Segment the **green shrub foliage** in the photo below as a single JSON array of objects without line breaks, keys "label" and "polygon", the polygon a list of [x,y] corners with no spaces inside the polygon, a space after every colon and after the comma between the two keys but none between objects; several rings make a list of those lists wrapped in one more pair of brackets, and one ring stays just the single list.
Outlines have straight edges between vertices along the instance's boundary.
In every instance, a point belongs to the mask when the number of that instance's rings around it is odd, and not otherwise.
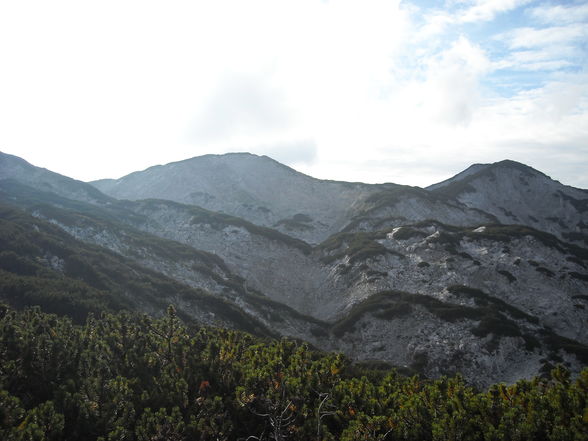
[{"label": "green shrub foliage", "polygon": [[300,343],[288,340],[261,340],[246,333],[216,328],[190,328],[179,319],[172,306],[161,319],[123,313],[115,315],[104,313],[98,318],[91,314],[84,325],[75,325],[70,319],[42,312],[37,308],[16,311],[4,306],[0,310],[0,440],[343,440],[588,440],[588,368],[574,380],[565,369],[558,367],[546,378],[520,381],[513,385],[496,385],[485,391],[477,391],[465,384],[460,377],[431,380],[403,376],[393,370],[371,371],[369,365],[353,366],[341,355],[319,353]]}]

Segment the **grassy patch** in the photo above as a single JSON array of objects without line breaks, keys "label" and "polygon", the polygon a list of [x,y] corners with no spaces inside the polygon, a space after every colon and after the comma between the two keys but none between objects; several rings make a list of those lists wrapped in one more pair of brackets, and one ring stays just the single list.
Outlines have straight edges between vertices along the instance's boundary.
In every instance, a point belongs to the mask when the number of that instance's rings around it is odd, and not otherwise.
[{"label": "grassy patch", "polygon": [[496,297],[490,295],[481,290],[461,285],[452,285],[447,288],[449,292],[455,295],[467,297],[473,299],[476,305],[492,309],[497,314],[503,312],[508,314],[515,319],[525,320],[533,324],[538,324],[539,322],[538,318],[530,315]]},{"label": "grassy patch", "polygon": [[575,278],[579,280],[586,281],[588,282],[588,274],[584,274],[576,272],[570,272],[568,273],[571,277]]},{"label": "grassy patch", "polygon": [[436,237],[431,238],[430,242],[435,243],[442,244],[445,250],[450,253],[454,255],[459,255],[458,247],[460,246],[461,237],[457,234],[444,231],[439,231]]},{"label": "grassy patch", "polygon": [[427,236],[427,234],[419,230],[413,228],[407,227],[401,227],[393,233],[393,239],[398,240],[407,240],[413,238],[423,238]]},{"label": "grassy patch", "polygon": [[410,365],[410,368],[418,372],[423,372],[429,362],[427,354],[423,352],[418,353],[414,354],[412,361]]},{"label": "grassy patch", "polygon": [[372,270],[371,269],[366,271],[366,275],[369,277],[380,278],[386,278],[388,275],[388,273],[386,272],[374,270]]},{"label": "grassy patch", "polygon": [[562,233],[562,237],[563,237],[567,240],[575,242],[581,242],[585,244],[586,245],[588,245],[588,235],[584,234],[585,233],[573,232],[566,232]]},{"label": "grassy patch", "polygon": [[540,343],[539,339],[534,336],[527,334],[525,334],[522,336],[525,343],[525,349],[530,352],[541,347],[541,343]]},{"label": "grassy patch", "polygon": [[333,261],[348,257],[350,264],[371,258],[388,254],[404,257],[404,255],[388,249],[375,240],[385,238],[385,233],[380,232],[374,233],[368,233],[360,232],[358,233],[341,233],[333,236],[321,244],[317,248],[322,251],[333,254],[328,254],[322,257],[321,261],[326,264],[332,263]]},{"label": "grassy patch", "polygon": [[315,337],[319,338],[323,338],[328,337],[329,333],[328,332],[325,328],[316,326],[312,326],[311,328],[310,326],[310,333]]},{"label": "grassy patch", "polygon": [[553,235],[545,232],[534,229],[530,227],[518,225],[486,225],[484,232],[474,232],[471,230],[463,232],[465,236],[473,240],[480,240],[484,239],[501,242],[509,242],[516,239],[521,239],[527,236],[533,237],[545,246],[549,248],[555,249],[563,253],[568,254],[582,262],[588,260],[588,249],[580,247],[576,245],[563,242]]},{"label": "grassy patch", "polygon": [[588,212],[588,199],[576,199],[566,194],[559,190],[558,189],[558,193],[561,197],[563,199],[569,202],[578,212],[583,213]]},{"label": "grassy patch", "polygon": [[571,354],[575,355],[578,360],[584,365],[588,364],[588,346],[587,346],[576,341],[565,337],[560,336],[552,332],[548,331],[544,333],[544,341],[552,350],[557,351],[561,349]]},{"label": "grassy patch", "polygon": [[362,302],[354,306],[349,313],[345,317],[334,323],[331,329],[334,335],[340,337],[346,333],[352,331],[359,320],[365,315],[372,312],[376,317],[391,319],[401,317],[408,315],[412,312],[415,305],[423,306],[426,310],[444,321],[453,322],[465,319],[476,320],[480,320],[486,313],[485,311],[467,306],[443,302],[427,295],[412,294],[398,291],[385,291],[371,296]]},{"label": "grassy patch", "polygon": [[409,303],[403,302],[399,302],[393,304],[374,314],[378,318],[389,320],[406,316],[412,313],[413,309]]},{"label": "grassy patch", "polygon": [[514,337],[522,335],[520,329],[515,323],[500,315],[488,315],[483,317],[479,324],[471,330],[473,334],[480,337],[484,337],[490,334],[493,334],[497,336],[505,336]]},{"label": "grassy patch", "polygon": [[437,196],[430,192],[421,188],[401,185],[398,185],[393,188],[378,192],[371,195],[365,200],[365,208],[364,215],[385,207],[392,207],[404,199],[411,198],[409,197],[416,198],[432,201],[439,199]]},{"label": "grassy patch", "polygon": [[135,208],[140,211],[161,210],[167,210],[172,209],[181,211],[191,216],[191,222],[193,225],[198,224],[206,224],[215,229],[220,230],[228,226],[242,227],[251,233],[272,240],[283,243],[299,250],[306,254],[310,254],[312,247],[304,241],[289,236],[272,229],[255,225],[242,219],[225,214],[210,211],[199,207],[181,204],[171,201],[150,199],[133,203]]},{"label": "grassy patch", "polygon": [[544,267],[540,266],[539,266],[535,268],[536,271],[541,273],[546,276],[551,278],[555,276],[555,273],[552,271]]},{"label": "grassy patch", "polygon": [[[261,324],[235,306],[202,290],[191,288],[161,274],[143,267],[116,253],[77,240],[56,226],[31,216],[18,209],[0,206],[0,247],[4,250],[0,259],[3,269],[0,281],[0,296],[15,306],[41,305],[47,311],[69,315],[80,320],[89,312],[111,311],[120,309],[163,310],[177,299],[191,304],[190,308],[201,313],[211,312],[226,324],[258,334],[271,335]],[[58,261],[61,269],[54,269],[52,261]],[[178,307],[178,314],[189,315]]]},{"label": "grassy patch", "polygon": [[302,214],[297,214],[292,217],[287,219],[283,219],[279,221],[274,225],[277,227],[283,227],[287,230],[292,231],[307,231],[315,229],[313,226],[308,224],[313,221],[309,216]]},{"label": "grassy patch", "polygon": [[497,270],[498,273],[502,275],[508,279],[509,283],[512,283],[516,281],[518,279],[508,271],[504,270]]},{"label": "grassy patch", "polygon": [[576,257],[572,256],[567,256],[566,259],[566,261],[574,263],[586,269],[587,267],[585,263],[581,260]]}]

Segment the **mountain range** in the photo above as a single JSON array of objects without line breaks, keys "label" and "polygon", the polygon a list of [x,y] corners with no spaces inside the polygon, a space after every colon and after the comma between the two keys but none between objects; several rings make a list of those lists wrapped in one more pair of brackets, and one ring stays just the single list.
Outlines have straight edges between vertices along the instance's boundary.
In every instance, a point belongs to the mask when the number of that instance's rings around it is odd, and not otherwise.
[{"label": "mountain range", "polygon": [[170,302],[184,318],[200,324],[230,327],[275,338],[284,336],[304,340],[323,350],[343,352],[353,359],[398,366],[433,377],[461,372],[468,381],[481,386],[533,376],[560,362],[577,372],[588,360],[588,191],[559,183],[529,166],[508,160],[492,164],[475,164],[452,178],[426,188],[320,180],[304,175],[267,157],[245,153],[203,156],[155,167],[120,178],[84,183],[35,166],[20,158],[0,152],[0,300],[20,307],[33,304],[83,320],[87,313],[126,308],[159,316]]}]

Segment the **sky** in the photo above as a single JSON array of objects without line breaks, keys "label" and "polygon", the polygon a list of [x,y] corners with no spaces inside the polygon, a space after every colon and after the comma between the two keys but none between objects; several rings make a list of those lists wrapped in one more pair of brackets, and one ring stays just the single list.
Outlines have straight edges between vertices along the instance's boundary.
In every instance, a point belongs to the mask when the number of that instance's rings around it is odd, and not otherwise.
[{"label": "sky", "polygon": [[446,179],[472,164],[510,159],[523,162],[568,185],[588,189],[588,1],[472,0],[328,0],[212,0],[124,1],[1,0],[0,4],[0,151],[19,156],[36,165],[85,181],[103,178],[116,178],[147,167],[206,154],[246,151],[270,157],[317,178],[375,183],[384,182],[424,186]]}]

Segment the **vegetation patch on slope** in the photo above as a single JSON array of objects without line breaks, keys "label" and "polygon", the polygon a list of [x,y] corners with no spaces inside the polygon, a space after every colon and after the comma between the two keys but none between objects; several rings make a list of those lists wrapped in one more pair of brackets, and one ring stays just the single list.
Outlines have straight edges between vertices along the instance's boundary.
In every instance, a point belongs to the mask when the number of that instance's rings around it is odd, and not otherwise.
[{"label": "vegetation patch on slope", "polygon": [[583,213],[588,212],[588,198],[584,199],[576,199],[564,193],[560,190],[558,190],[558,193],[561,197],[563,199],[569,202],[570,202],[579,213]]},{"label": "vegetation patch on slope", "polygon": [[288,246],[295,248],[308,255],[311,251],[312,247],[304,241],[292,237],[272,229],[255,225],[243,219],[231,216],[223,213],[213,212],[196,206],[186,205],[166,200],[149,199],[140,201],[134,203],[139,210],[150,209],[158,210],[164,207],[184,212],[191,217],[191,224],[204,224],[209,225],[213,228],[220,230],[228,226],[232,226],[244,228],[252,234],[264,237],[271,240],[284,243]]},{"label": "vegetation patch on slope", "polygon": [[[467,320],[478,322],[471,329],[472,334],[481,337],[492,335],[487,347],[490,352],[494,351],[502,337],[520,337],[524,340],[526,349],[531,351],[541,346],[540,341],[533,335],[522,330],[514,320],[523,320],[534,326],[539,326],[539,319],[503,301],[487,294],[480,290],[455,284],[447,289],[455,295],[474,299],[476,307],[440,301],[430,296],[396,291],[385,291],[371,296],[355,306],[342,318],[332,325],[331,331],[337,338],[354,331],[361,318],[368,314],[372,314],[377,318],[388,320],[398,319],[413,314],[415,305],[423,307],[430,313],[442,320],[452,322]],[[575,355],[583,362],[584,352],[583,345],[572,340],[566,340],[550,331],[551,339],[543,343],[552,348],[558,340],[562,344],[559,348]]]},{"label": "vegetation patch on slope", "polygon": [[343,258],[348,257],[350,264],[367,259],[388,254],[404,257],[402,254],[388,249],[377,241],[377,239],[383,239],[387,236],[385,232],[360,232],[356,233],[341,233],[334,235],[316,247],[316,249],[324,253],[320,260],[324,263],[328,264]]},{"label": "vegetation patch on slope", "polygon": [[395,230],[393,234],[393,239],[398,240],[407,240],[413,238],[424,238],[428,234],[415,228],[412,228],[407,226],[403,226]]},{"label": "vegetation patch on slope", "polygon": [[[78,241],[59,228],[42,220],[34,218],[20,210],[0,205],[0,247],[3,251],[0,260],[1,279],[0,296],[15,306],[41,305],[47,307],[49,311],[67,314],[76,312],[78,319],[83,319],[88,312],[109,311],[124,309],[143,309],[161,311],[170,303],[188,303],[198,311],[215,314],[220,322],[256,333],[270,333],[261,325],[234,305],[201,290],[188,287],[158,273],[133,263],[121,256],[105,249]],[[180,316],[189,317],[178,307]]]},{"label": "vegetation patch on slope", "polygon": [[[107,200],[100,206],[63,197],[51,192],[42,191],[26,185],[11,179],[6,180],[0,180],[0,202],[6,204],[28,209],[31,211],[37,206],[49,210],[53,207],[63,208],[69,210],[88,216],[95,220],[103,220],[113,222],[119,222],[123,221],[130,224],[145,221],[145,217],[127,209],[128,201],[118,201],[103,195]],[[99,192],[94,187],[88,186],[97,192]]]},{"label": "vegetation patch on slope", "polygon": [[287,230],[292,231],[307,231],[312,230],[315,228],[311,225],[312,219],[307,215],[299,213],[295,215],[290,218],[280,220],[273,226],[278,227],[283,227]]},{"label": "vegetation patch on slope", "polygon": [[503,312],[508,314],[515,319],[525,320],[533,324],[539,324],[539,318],[532,316],[504,301],[496,297],[490,295],[481,290],[461,285],[451,285],[446,289],[451,293],[458,296],[464,296],[473,299],[478,306],[487,307],[491,307],[498,312]]},{"label": "vegetation patch on slope", "polygon": [[444,203],[450,202],[448,198],[444,195],[431,192],[418,187],[414,187],[395,184],[383,190],[374,193],[367,197],[360,206],[356,208],[356,214],[342,231],[348,232],[353,230],[359,226],[362,222],[367,221],[372,222],[376,219],[376,225],[381,225],[388,220],[397,220],[396,224],[406,222],[406,219],[397,218],[391,217],[383,219],[378,218],[374,219],[374,214],[388,208],[392,208],[402,201],[413,199],[424,201],[428,203],[435,203],[439,202]]},{"label": "vegetation patch on slope", "polygon": [[495,224],[473,229],[446,225],[436,222],[427,222],[416,223],[414,226],[417,227],[433,225],[437,227],[439,234],[435,237],[431,238],[431,241],[445,245],[447,251],[453,254],[459,254],[458,247],[463,238],[474,241],[480,241],[484,240],[502,243],[509,243],[514,240],[521,239],[525,237],[531,237],[535,239],[545,246],[551,248],[568,255],[567,259],[584,267],[588,262],[588,249],[559,240],[556,236],[530,227],[519,225],[501,225]]},{"label": "vegetation patch on slope", "polygon": [[375,315],[383,318],[387,316],[392,317],[402,317],[412,312],[412,307],[408,308],[403,305],[419,305],[424,307],[428,311],[437,317],[445,321],[452,322],[464,319],[479,320],[484,316],[484,312],[478,309],[467,306],[443,302],[427,295],[409,293],[397,291],[385,291],[373,295],[353,307],[346,316],[333,324],[332,329],[333,334],[339,337],[353,330],[355,325],[362,317],[368,313],[376,313]]},{"label": "vegetation patch on slope", "polygon": [[583,262],[588,261],[588,249],[582,248],[576,245],[564,242],[560,240],[552,234],[534,229],[530,227],[518,225],[487,225],[483,230],[475,232],[471,230],[464,232],[469,239],[477,240],[476,239],[490,240],[500,242],[510,242],[516,239],[520,239],[526,236],[532,237],[547,247],[555,249],[562,253],[567,254]]}]

